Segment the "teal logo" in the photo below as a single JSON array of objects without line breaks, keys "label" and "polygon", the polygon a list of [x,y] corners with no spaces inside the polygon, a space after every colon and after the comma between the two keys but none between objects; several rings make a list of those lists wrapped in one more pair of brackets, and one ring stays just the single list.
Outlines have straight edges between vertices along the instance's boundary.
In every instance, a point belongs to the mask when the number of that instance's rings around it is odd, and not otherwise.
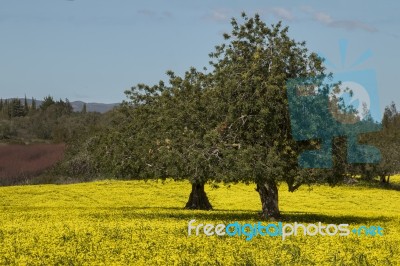
[{"label": "teal logo", "polygon": [[[379,131],[381,127],[380,121],[381,117],[378,95],[376,73],[371,69],[363,70],[339,71],[330,76],[321,76],[293,79],[287,80],[287,89],[292,135],[296,141],[319,141],[319,150],[306,150],[297,158],[301,168],[329,168],[333,167],[332,152],[332,142],[335,137],[347,137],[347,163],[379,163],[381,159],[381,153],[376,147],[360,144],[358,140],[360,134]],[[370,53],[365,52],[353,65],[358,65],[365,61]],[[346,57],[347,43],[341,44],[342,63]]]}]

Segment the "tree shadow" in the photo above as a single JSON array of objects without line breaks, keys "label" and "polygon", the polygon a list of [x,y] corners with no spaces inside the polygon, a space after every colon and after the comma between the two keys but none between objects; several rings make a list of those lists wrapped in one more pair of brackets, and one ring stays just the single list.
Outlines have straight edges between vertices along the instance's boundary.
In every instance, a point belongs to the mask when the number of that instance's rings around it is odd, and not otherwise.
[{"label": "tree shadow", "polygon": [[[101,207],[98,213],[93,213],[87,214],[93,218],[108,218],[108,216],[113,219],[139,219],[152,220],[167,219],[184,220],[189,221],[194,219],[198,221],[221,221],[226,223],[239,222],[252,222],[254,223],[260,221],[269,222],[261,217],[261,213],[257,211],[241,210],[226,210],[220,209],[208,211],[192,210],[188,210],[176,207],[122,207],[118,208],[112,208],[112,209],[121,211],[117,213],[103,212]],[[319,213],[291,212],[282,212],[281,222],[292,223],[296,222],[301,223],[316,223],[320,222],[326,224],[363,224],[390,221],[388,217],[381,216],[375,217],[368,217],[349,215],[331,215]]]},{"label": "tree shadow", "polygon": [[400,184],[396,183],[383,183],[377,180],[372,180],[374,181],[361,181],[358,183],[356,183],[349,186],[356,187],[362,187],[380,189],[387,190],[391,190],[400,191]]},{"label": "tree shadow", "polygon": [[388,183],[382,183],[384,184],[380,184],[379,188],[377,185],[377,188],[388,190],[391,190],[400,191],[400,184]]}]

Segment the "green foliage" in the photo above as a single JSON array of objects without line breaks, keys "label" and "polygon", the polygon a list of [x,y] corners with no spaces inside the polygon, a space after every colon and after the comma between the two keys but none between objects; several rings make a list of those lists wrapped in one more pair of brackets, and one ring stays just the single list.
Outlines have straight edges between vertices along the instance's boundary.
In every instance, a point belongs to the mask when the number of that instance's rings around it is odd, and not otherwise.
[{"label": "green foliage", "polygon": [[363,179],[372,180],[377,176],[383,184],[389,182],[390,176],[400,172],[400,135],[399,131],[400,127],[400,114],[397,110],[395,103],[393,103],[386,107],[382,121],[383,130],[373,134],[368,134],[362,137],[362,141],[374,145],[380,149],[382,156],[382,161],[376,165],[361,165],[356,167],[355,172],[361,175]]},{"label": "green foliage", "polygon": [[16,135],[16,131],[14,126],[13,124],[6,121],[0,121],[0,140],[5,140],[10,139]]},{"label": "green foliage", "polygon": [[25,94],[24,103],[24,113],[25,115],[29,113],[29,107],[28,102]]},{"label": "green foliage", "polygon": [[[40,112],[35,113],[32,117],[31,121],[32,123],[33,131],[40,139],[44,139],[53,140],[56,142],[62,142],[67,140],[69,136],[68,133],[70,125],[68,123],[68,117],[72,115],[72,107],[67,99],[66,101],[59,100],[59,101],[53,103],[42,109],[43,103],[41,106]],[[45,101],[49,102],[50,100]]]},{"label": "green foliage", "polygon": [[3,118],[9,119],[11,118],[18,117],[22,117],[26,115],[26,111],[24,105],[22,104],[20,99],[15,99],[17,98],[13,99],[7,100],[2,105],[2,110]]},{"label": "green foliage", "polygon": [[[162,177],[172,177],[176,179],[188,179],[193,183],[204,184],[207,180],[215,178],[216,174],[216,166],[218,162],[218,156],[215,144],[211,135],[213,129],[216,125],[216,121],[210,117],[211,113],[208,109],[210,100],[208,95],[209,83],[208,76],[192,68],[182,77],[177,76],[171,71],[168,72],[169,78],[169,87],[162,84],[158,88],[157,101],[152,102],[151,106],[145,106],[137,107],[136,111],[148,112],[151,107],[150,116],[146,117],[147,123],[151,123],[154,128],[148,129],[146,135],[156,132],[150,145],[151,156],[148,159],[148,163],[153,170],[153,178]],[[135,99],[131,97],[134,91],[128,91],[127,94],[134,104]]]},{"label": "green foliage", "polygon": [[168,86],[163,81],[153,87],[141,84],[126,91],[128,101],[112,113],[112,118],[108,127],[96,135],[96,144],[92,146],[92,152],[104,173],[109,173],[115,176],[125,178],[145,179],[164,178],[171,177],[175,179],[188,179],[193,183],[203,184],[208,180],[216,176],[215,167],[218,157],[212,143],[211,130],[216,124],[209,116],[210,112],[207,111],[209,100],[206,90],[208,86],[208,76],[192,68],[184,77],[177,77],[172,71],[168,71],[169,79]]},{"label": "green foliage", "polygon": [[86,113],[87,111],[87,107],[85,102],[82,108],[81,113]]},{"label": "green foliage", "polygon": [[31,102],[32,100],[31,107],[31,112],[35,112],[37,108],[36,103],[36,101],[33,97],[32,99]]},{"label": "green foliage", "polygon": [[0,123],[1,121],[0,133],[1,139],[9,141],[22,142],[42,141],[67,142],[71,139],[79,135],[79,132],[85,131],[85,127],[91,127],[90,117],[98,122],[98,118],[101,114],[87,113],[74,113],[71,105],[68,99],[64,100],[54,101],[50,95],[43,99],[43,104],[37,110],[36,100],[33,98],[30,106],[26,97],[23,105],[20,99],[0,100]]},{"label": "green foliage", "polygon": [[109,165],[110,160],[100,160],[99,153],[101,153],[104,146],[99,141],[99,135],[107,135],[107,126],[111,125],[111,119],[113,111],[105,114],[93,113],[88,113],[84,114],[80,113],[75,113],[71,116],[63,117],[54,132],[54,138],[57,139],[57,135],[60,135],[60,139],[64,139],[67,143],[67,148],[64,160],[56,169],[55,174],[60,175],[66,175],[75,179],[78,178],[83,178],[86,180],[95,178],[101,173],[106,173],[106,169],[105,165]]},{"label": "green foliage", "polygon": [[41,110],[44,111],[49,107],[55,104],[55,102],[52,96],[49,95],[44,98],[42,103],[40,107]]},{"label": "green foliage", "polygon": [[276,182],[285,181],[289,186],[289,190],[294,191],[303,183],[313,182],[321,176],[322,171],[300,169],[297,164],[297,157],[305,145],[294,141],[291,135],[286,85],[288,79],[325,76],[323,64],[323,60],[314,53],[310,53],[305,46],[305,42],[297,42],[289,37],[287,27],[282,27],[281,23],[267,27],[257,14],[253,19],[243,13],[241,25],[237,19],[232,19],[232,33],[224,35],[226,42],[217,46],[215,52],[211,53],[213,71],[212,76],[214,88],[211,99],[214,113],[220,123],[218,127],[219,139],[219,148],[222,154],[224,164],[223,171],[227,174],[222,176],[223,181],[238,181],[253,182],[262,184],[269,180]]}]

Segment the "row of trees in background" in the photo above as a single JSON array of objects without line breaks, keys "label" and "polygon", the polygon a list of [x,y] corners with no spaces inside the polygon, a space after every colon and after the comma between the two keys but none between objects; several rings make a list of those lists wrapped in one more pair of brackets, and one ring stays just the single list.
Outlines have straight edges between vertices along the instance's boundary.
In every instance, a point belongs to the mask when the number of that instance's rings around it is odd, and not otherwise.
[{"label": "row of trees in background", "polygon": [[17,98],[13,99],[0,99],[0,119],[10,119],[14,117],[23,117],[27,115],[36,111],[36,101],[33,97],[31,100],[31,104],[28,104],[28,100],[25,96],[23,104],[21,100]]},{"label": "row of trees in background", "polygon": [[52,96],[47,96],[39,104],[37,100],[33,98],[29,101],[25,96],[25,99],[0,99],[0,141],[5,142],[10,142],[19,143],[40,141],[67,142],[75,136],[80,134],[79,132],[84,132],[92,125],[97,124],[101,115],[94,113],[86,113],[86,105],[81,112],[73,112],[73,109],[68,99],[55,101]]},{"label": "row of trees in background", "polygon": [[254,183],[262,204],[262,215],[266,218],[278,218],[280,214],[278,202],[278,185],[284,181],[292,193],[302,185],[323,182],[335,184],[353,175],[363,175],[366,179],[379,175],[385,183],[391,174],[399,170],[399,153],[393,151],[399,147],[399,116],[393,105],[386,110],[383,123],[384,131],[367,135],[362,139],[381,148],[384,159],[380,165],[349,165],[346,161],[344,141],[341,137],[334,141],[333,167],[329,169],[304,169],[299,167],[297,160],[300,153],[306,149],[319,148],[318,142],[297,142],[292,139],[286,87],[287,79],[326,76],[323,59],[307,50],[304,42],[297,42],[288,36],[288,30],[279,23],[268,28],[258,15],[251,18],[242,13],[242,25],[237,19],[232,19],[232,32],[224,35],[225,42],[217,46],[214,52],[210,54],[212,72],[200,71],[193,68],[180,77],[169,71],[169,81],[152,86],[141,84],[126,92],[128,100],[117,109],[108,114],[107,121],[95,130],[69,143],[66,159],[60,167],[66,173],[73,176],[91,176],[102,175],[136,179],[172,178],[178,180],[189,180],[193,186],[185,208],[194,209],[212,209],[203,186],[208,182],[237,182]]},{"label": "row of trees in background", "polygon": [[381,183],[389,183],[390,179],[390,176],[400,172],[400,114],[397,110],[395,103],[393,103],[385,108],[384,114],[382,120],[382,130],[373,134],[367,134],[361,137],[362,141],[369,143],[379,148],[383,157],[379,164],[369,164],[353,166],[349,171],[351,173],[359,173],[364,180],[372,181],[375,177],[379,177]]}]

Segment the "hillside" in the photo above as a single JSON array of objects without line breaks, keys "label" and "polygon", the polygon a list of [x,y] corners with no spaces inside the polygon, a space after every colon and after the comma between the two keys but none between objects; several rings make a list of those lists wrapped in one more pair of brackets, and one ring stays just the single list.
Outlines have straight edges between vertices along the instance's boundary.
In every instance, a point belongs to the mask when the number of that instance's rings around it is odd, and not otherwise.
[{"label": "hillside", "polygon": [[[95,112],[104,113],[111,110],[115,107],[119,105],[118,103],[107,104],[103,103],[86,103],[88,113],[89,112]],[[81,111],[85,102],[79,101],[75,101],[71,102],[71,104],[72,106],[74,111]]]}]

